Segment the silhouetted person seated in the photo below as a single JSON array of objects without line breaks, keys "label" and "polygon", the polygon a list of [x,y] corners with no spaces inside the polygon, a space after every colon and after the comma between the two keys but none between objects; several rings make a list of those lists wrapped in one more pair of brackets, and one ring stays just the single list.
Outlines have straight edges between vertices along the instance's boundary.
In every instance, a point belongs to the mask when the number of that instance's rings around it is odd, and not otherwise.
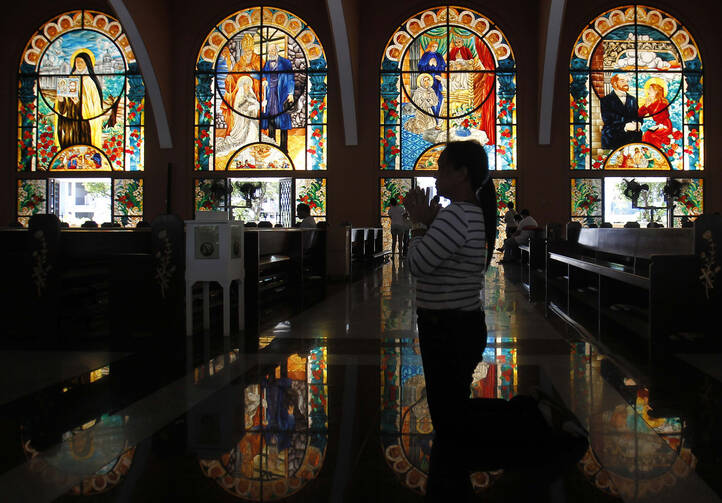
[{"label": "silhouetted person seated", "polygon": [[102,228],[113,228],[114,226],[113,222],[104,222],[99,226]]},{"label": "silhouetted person seated", "polygon": [[274,228],[282,228],[283,226],[282,224],[278,223],[274,225]]},{"label": "silhouetted person seated", "polygon": [[17,220],[13,220],[9,222],[8,227],[13,228],[21,228],[25,227],[22,225],[22,223]]},{"label": "silhouetted person seated", "polygon": [[258,227],[257,223],[255,222],[247,222],[243,225],[246,227]]},{"label": "silhouetted person seated", "polygon": [[649,222],[646,227],[649,228],[661,228],[663,227],[662,224],[655,222]]},{"label": "silhouetted person seated", "polygon": [[81,223],[81,228],[98,228],[98,223],[92,220],[84,221],[82,225]]},{"label": "silhouetted person seated", "polygon": [[624,228],[640,228],[640,224],[638,222],[634,221],[629,221],[631,222],[627,222],[624,224]]},{"label": "silhouetted person seated", "polygon": [[588,228],[598,228],[598,225],[596,223],[592,223],[587,225]]},{"label": "silhouetted person seated", "polygon": [[[299,224],[299,228],[304,229],[316,229],[317,227],[315,220],[312,216],[311,217],[309,204],[301,203],[296,206],[297,218],[301,220]],[[315,232],[303,232],[303,250],[308,251],[312,246],[315,236]]]},{"label": "silhouetted person seated", "polygon": [[694,227],[694,223],[687,216],[683,216],[681,219],[681,227],[684,228],[692,228]]},{"label": "silhouetted person seated", "polygon": [[504,252],[503,258],[499,263],[508,263],[518,260],[519,252],[519,245],[528,243],[529,239],[532,234],[533,230],[538,229],[538,223],[530,214],[529,209],[522,209],[520,215],[522,218],[518,225],[517,231],[509,238],[505,239],[503,248],[499,250]]},{"label": "silhouetted person seated", "polygon": [[68,222],[60,222],[60,227],[63,228],[69,228],[70,226]]},{"label": "silhouetted person seated", "polygon": [[273,226],[273,224],[269,221],[260,221],[258,224],[258,228],[272,228]]},{"label": "silhouetted person seated", "polygon": [[136,228],[142,228],[151,227],[150,223],[144,220],[140,220],[136,225]]},{"label": "silhouetted person seated", "polygon": [[613,225],[609,222],[603,222],[600,227],[603,228],[613,228]]}]

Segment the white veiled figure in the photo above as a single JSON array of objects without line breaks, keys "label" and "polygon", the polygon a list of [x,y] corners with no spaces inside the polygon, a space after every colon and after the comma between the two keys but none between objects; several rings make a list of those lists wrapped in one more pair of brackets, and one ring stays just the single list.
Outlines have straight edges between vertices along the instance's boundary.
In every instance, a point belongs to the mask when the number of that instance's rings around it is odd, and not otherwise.
[{"label": "white veiled figure", "polygon": [[[218,155],[222,155],[228,152],[239,148],[247,144],[259,141],[259,125],[257,117],[259,116],[260,104],[253,91],[253,82],[251,77],[244,75],[238,81],[239,90],[236,95],[233,105],[233,109],[240,114],[234,117],[233,125],[232,129],[227,136],[218,139],[216,147]],[[268,137],[264,135],[262,141],[270,143],[275,143]]]}]

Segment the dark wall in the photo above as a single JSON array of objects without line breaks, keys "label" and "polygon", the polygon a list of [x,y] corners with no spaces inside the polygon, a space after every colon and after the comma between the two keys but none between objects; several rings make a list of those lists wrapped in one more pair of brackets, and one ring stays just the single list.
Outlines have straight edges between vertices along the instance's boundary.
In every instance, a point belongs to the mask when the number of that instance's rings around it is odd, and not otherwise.
[{"label": "dark wall", "polygon": [[[347,220],[358,226],[376,225],[378,221],[378,115],[378,70],[383,49],[390,35],[407,18],[437,2],[370,0],[344,0],[355,80],[359,145],[345,147],[335,49],[325,1],[317,0],[276,2],[272,5],[291,10],[314,28],[325,48],[329,66],[328,203],[330,225]],[[566,222],[569,210],[568,129],[568,63],[574,41],[585,25],[597,15],[621,4],[602,0],[568,1],[560,45],[552,123],[552,144],[546,147],[538,144],[539,87],[541,82],[545,19],[549,1],[508,0],[483,5],[467,2],[456,3],[482,12],[498,25],[510,41],[518,66],[518,204],[531,208],[541,222]],[[211,26],[245,4],[233,4],[219,0],[207,0],[201,4],[187,0],[125,0],[150,54],[171,128],[173,148],[159,148],[152,103],[148,103],[146,115],[146,137],[145,208],[147,220],[165,211],[167,197],[173,212],[190,219],[192,212],[193,109],[193,67],[198,51]],[[15,194],[13,171],[16,164],[16,95],[18,62],[26,41],[42,23],[61,12],[82,7],[114,13],[109,3],[97,0],[85,0],[81,3],[64,0],[38,0],[26,11],[17,3],[0,21],[0,63],[6,70],[0,80],[3,91],[0,100],[0,141],[3,170],[0,181],[0,225],[14,216]],[[722,1],[709,0],[681,3],[662,0],[650,3],[680,19],[697,40],[705,67],[705,148],[706,152],[705,205],[707,211],[722,211],[722,175],[717,167],[722,164],[722,145],[714,140],[722,133],[722,120],[711,111],[719,109],[721,70],[718,21],[722,16]],[[172,165],[172,185],[167,193],[167,170]]]}]

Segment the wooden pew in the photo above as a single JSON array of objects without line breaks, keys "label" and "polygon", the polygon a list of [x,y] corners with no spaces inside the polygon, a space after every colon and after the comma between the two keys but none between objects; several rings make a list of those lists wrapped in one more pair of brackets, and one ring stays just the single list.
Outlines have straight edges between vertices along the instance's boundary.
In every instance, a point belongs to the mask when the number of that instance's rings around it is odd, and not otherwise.
[{"label": "wooden pew", "polygon": [[[700,247],[695,248],[694,232],[702,233],[710,226],[701,218],[696,229],[639,229],[635,228],[615,229],[580,229],[576,241],[548,243],[546,275],[546,305],[548,309],[598,344],[616,354],[625,354],[637,362],[651,363],[671,344],[690,332],[704,334],[706,329],[700,306],[711,306],[700,297],[699,280]],[[719,226],[719,220],[710,225]]]},{"label": "wooden pew", "polygon": [[[160,328],[167,332],[173,330],[181,319],[172,291],[183,275],[182,262],[182,221],[172,216],[160,216],[153,228],[126,229],[108,228],[87,229],[61,228],[54,215],[36,215],[29,229],[0,229],[1,240],[7,244],[3,254],[3,261],[16,286],[16,293],[3,305],[15,320],[34,320],[33,338],[37,336],[39,347],[83,347],[90,339],[112,337],[120,348],[133,337]],[[167,286],[161,289],[158,278],[159,246],[155,236],[161,231],[168,242],[164,280]],[[7,330],[12,338],[22,326],[16,323]]]},{"label": "wooden pew", "polygon": [[546,229],[535,229],[532,233],[527,244],[519,244],[520,256],[520,277],[521,283],[527,292],[529,301],[535,301],[543,287],[544,276],[546,244]]},{"label": "wooden pew", "polygon": [[[244,237],[245,255],[244,259],[245,273],[245,307],[246,333],[252,336],[259,333],[262,326],[287,319],[312,303],[323,298],[325,290],[326,260],[325,248],[326,236],[326,229],[274,228],[246,228]],[[315,233],[309,250],[303,250],[304,233]]]},{"label": "wooden pew", "polygon": [[383,250],[383,228],[357,228],[355,227],[351,229],[350,238],[351,260],[350,269],[352,276],[370,266],[374,266],[387,260],[387,257],[391,254],[391,250]]}]

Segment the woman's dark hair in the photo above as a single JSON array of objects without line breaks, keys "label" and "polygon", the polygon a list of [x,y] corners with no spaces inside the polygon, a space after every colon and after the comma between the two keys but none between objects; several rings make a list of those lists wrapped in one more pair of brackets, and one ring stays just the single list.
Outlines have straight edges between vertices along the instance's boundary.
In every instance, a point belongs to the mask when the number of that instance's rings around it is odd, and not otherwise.
[{"label": "woman's dark hair", "polygon": [[75,57],[73,61],[73,67],[71,70],[71,74],[74,74],[77,59],[79,58],[83,60],[86,66],[89,75],[95,84],[101,101],[103,100],[103,94],[102,87],[94,71],[94,66],[89,54],[83,52],[79,52]]},{"label": "woman's dark hair", "polygon": [[486,267],[488,268],[492,258],[497,231],[497,208],[496,193],[493,182],[489,176],[488,161],[486,151],[477,141],[454,141],[448,143],[441,154],[452,168],[457,169],[466,168],[471,187],[477,198],[484,217],[487,248]]}]

